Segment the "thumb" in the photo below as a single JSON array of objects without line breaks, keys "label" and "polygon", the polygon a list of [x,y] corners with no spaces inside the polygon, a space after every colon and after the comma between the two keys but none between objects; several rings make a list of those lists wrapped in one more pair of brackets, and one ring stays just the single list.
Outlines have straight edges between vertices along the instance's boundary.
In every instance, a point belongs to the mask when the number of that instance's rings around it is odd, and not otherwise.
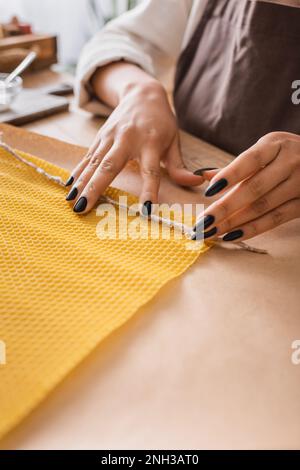
[{"label": "thumb", "polygon": [[217,175],[221,170],[221,169],[209,167],[205,167],[195,171],[196,174],[200,174],[204,179],[205,181],[209,181]]},{"label": "thumb", "polygon": [[167,170],[172,180],[178,184],[184,186],[194,186],[201,185],[204,181],[204,175],[196,174],[191,171],[187,169],[183,161],[180,149],[178,136],[176,137],[170,147],[167,154],[166,158],[164,162]]}]

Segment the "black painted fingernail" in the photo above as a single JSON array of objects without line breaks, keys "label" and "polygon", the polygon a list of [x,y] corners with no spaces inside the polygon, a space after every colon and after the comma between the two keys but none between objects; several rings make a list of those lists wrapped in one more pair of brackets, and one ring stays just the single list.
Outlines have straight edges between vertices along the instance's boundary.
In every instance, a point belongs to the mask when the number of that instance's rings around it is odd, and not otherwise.
[{"label": "black painted fingernail", "polygon": [[78,192],[78,190],[76,187],[72,189],[66,198],[66,201],[70,201],[74,200],[77,196]]},{"label": "black painted fingernail", "polygon": [[204,239],[205,239],[209,238],[213,236],[217,233],[217,227],[215,227],[210,230],[206,232],[204,232]]},{"label": "black painted fingernail", "polygon": [[224,178],[222,178],[214,183],[213,185],[209,186],[205,193],[206,198],[207,197],[210,197],[215,195],[225,188],[228,184],[228,181]]},{"label": "black painted fingernail", "polygon": [[142,213],[144,216],[148,216],[148,218],[151,214],[152,210],[152,202],[150,201],[146,201],[143,205],[142,209]]},{"label": "black painted fingernail", "polygon": [[209,238],[213,236],[217,233],[217,228],[215,227],[209,231],[205,232],[201,232],[199,231],[195,232],[191,238],[193,240],[198,240],[205,239]]},{"label": "black painted fingernail", "polygon": [[223,241],[228,242],[236,240],[242,237],[243,237],[244,233],[243,230],[236,230],[231,232],[230,232],[226,234],[223,238]]},{"label": "black painted fingernail", "polygon": [[211,215],[207,215],[199,221],[195,226],[193,230],[196,231],[202,230],[206,230],[208,228],[214,223],[215,219],[215,217]]},{"label": "black painted fingernail", "polygon": [[67,181],[65,184],[66,188],[67,187],[73,184],[74,180],[74,178],[72,175]]},{"label": "black painted fingernail", "polygon": [[193,172],[194,175],[199,176],[203,176],[203,173],[207,171],[216,170],[219,168],[211,167],[204,167],[206,168],[202,168],[197,170]]},{"label": "black painted fingernail", "polygon": [[81,197],[76,204],[74,208],[74,212],[79,213],[83,212],[86,209],[87,205],[87,201],[86,197]]}]

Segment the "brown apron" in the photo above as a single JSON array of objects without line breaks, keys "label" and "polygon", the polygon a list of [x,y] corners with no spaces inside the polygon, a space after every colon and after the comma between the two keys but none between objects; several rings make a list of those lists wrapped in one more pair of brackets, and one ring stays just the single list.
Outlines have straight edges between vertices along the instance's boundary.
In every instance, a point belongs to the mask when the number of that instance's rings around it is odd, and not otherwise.
[{"label": "brown apron", "polygon": [[268,3],[243,0],[209,0],[205,11],[189,43],[181,55],[178,63],[175,82],[174,101],[180,127],[187,131],[236,155],[251,146],[263,135],[272,131],[286,131],[300,134],[300,107],[292,103],[292,82],[300,78],[300,8]]}]

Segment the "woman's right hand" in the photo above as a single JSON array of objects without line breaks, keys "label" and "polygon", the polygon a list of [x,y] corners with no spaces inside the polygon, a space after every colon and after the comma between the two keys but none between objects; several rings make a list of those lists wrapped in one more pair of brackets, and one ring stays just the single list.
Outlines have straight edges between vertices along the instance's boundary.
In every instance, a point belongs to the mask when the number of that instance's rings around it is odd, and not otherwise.
[{"label": "woman's right hand", "polygon": [[160,162],[163,162],[171,178],[180,185],[187,186],[200,185],[204,180],[202,175],[196,175],[186,169],[182,159],[179,141],[179,134],[176,119],[170,107],[166,93],[162,86],[155,80],[147,76],[146,82],[127,86],[113,112],[99,131],[93,144],[89,150],[87,155],[74,170],[68,184],[73,186],[66,200],[71,201],[75,212],[84,214],[90,211],[97,203],[100,197],[130,159],[138,159],[143,183],[140,199],[144,215],[150,215],[153,202],[157,204],[160,181]]}]

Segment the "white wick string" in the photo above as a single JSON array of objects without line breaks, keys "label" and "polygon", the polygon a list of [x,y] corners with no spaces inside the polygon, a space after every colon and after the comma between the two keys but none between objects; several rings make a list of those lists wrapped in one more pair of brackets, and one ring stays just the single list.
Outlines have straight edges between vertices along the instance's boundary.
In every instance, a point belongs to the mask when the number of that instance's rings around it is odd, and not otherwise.
[{"label": "white wick string", "polygon": [[[49,180],[65,188],[65,183],[61,177],[50,174],[43,169],[31,162],[22,157],[13,150],[13,149],[3,142],[2,138],[2,134],[0,132],[0,147],[3,149],[16,159],[26,165],[30,167],[43,176]],[[187,238],[191,239],[194,234],[193,229],[182,223],[173,220],[167,219],[152,213],[150,217],[139,214],[143,217],[168,226],[168,227],[176,229],[181,231]],[[261,254],[265,254],[269,253],[265,250],[253,247],[244,242],[241,241],[232,243],[233,245],[238,246],[242,249],[254,253]],[[113,204],[113,205],[126,210],[130,210],[128,206],[120,203],[113,199],[108,196],[102,196],[100,202],[107,202]],[[213,243],[222,244],[222,240],[215,241],[215,239]]]}]

